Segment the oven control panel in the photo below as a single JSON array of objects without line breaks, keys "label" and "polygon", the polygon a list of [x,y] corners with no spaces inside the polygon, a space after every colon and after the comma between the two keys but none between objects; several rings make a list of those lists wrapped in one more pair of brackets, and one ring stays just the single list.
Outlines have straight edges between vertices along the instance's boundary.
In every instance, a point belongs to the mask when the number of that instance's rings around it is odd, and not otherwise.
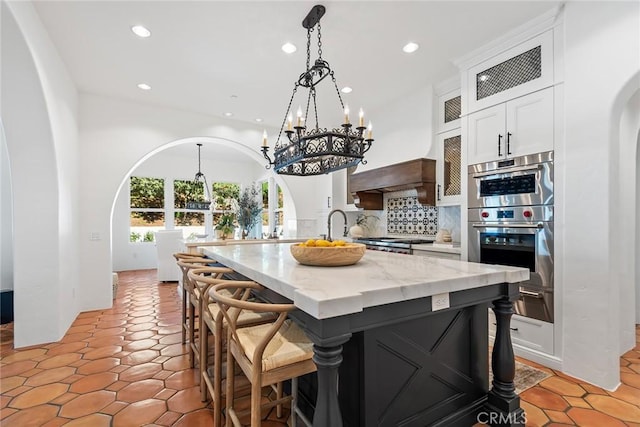
[{"label": "oven control panel", "polygon": [[519,206],[521,207],[498,208],[476,208],[468,210],[469,215],[468,222],[485,222],[508,223],[514,223],[523,222],[528,223],[542,221],[553,221],[553,206]]}]

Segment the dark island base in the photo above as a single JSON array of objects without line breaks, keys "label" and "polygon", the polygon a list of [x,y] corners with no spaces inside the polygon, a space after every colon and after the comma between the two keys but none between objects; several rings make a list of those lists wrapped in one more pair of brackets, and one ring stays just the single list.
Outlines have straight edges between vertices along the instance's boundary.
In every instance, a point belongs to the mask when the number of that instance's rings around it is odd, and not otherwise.
[{"label": "dark island base", "polygon": [[[354,333],[349,341],[343,345],[343,360],[339,370],[339,399],[344,426],[383,426],[472,425],[476,423],[487,399],[488,385],[488,371],[487,304],[435,313],[416,319]],[[313,419],[314,404],[316,400],[317,378],[315,373],[300,379],[299,406],[309,419]]]}]

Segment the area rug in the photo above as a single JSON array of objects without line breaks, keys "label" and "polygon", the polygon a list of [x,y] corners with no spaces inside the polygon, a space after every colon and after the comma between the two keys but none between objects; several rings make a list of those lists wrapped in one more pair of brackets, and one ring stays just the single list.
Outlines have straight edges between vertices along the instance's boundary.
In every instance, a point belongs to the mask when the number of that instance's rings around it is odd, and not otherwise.
[{"label": "area rug", "polygon": [[[537,384],[541,381],[550,376],[550,374],[544,371],[516,361],[516,369],[514,381],[516,389],[516,394],[519,394],[531,387]],[[490,367],[489,380],[490,388],[493,377]]]}]

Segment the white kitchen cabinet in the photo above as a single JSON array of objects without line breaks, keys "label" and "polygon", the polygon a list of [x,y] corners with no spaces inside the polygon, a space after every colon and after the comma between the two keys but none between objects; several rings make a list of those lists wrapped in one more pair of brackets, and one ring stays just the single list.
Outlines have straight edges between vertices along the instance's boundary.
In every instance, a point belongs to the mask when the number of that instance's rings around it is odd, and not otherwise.
[{"label": "white kitchen cabinet", "polygon": [[461,103],[461,97],[460,88],[450,91],[442,95],[438,96],[438,106],[437,104],[438,115],[437,132],[443,132],[462,127],[461,126],[461,118],[460,120],[462,106]]},{"label": "white kitchen cabinet", "polygon": [[[510,326],[512,342],[514,346],[521,346],[533,350],[552,355],[554,352],[554,333],[553,324],[535,319],[514,314],[511,319]],[[496,322],[494,312],[489,308],[489,334],[491,338],[495,337]]]},{"label": "white kitchen cabinet", "polygon": [[460,128],[437,134],[438,154],[436,166],[436,206],[460,205],[462,201],[462,137]]},{"label": "white kitchen cabinet", "polygon": [[553,85],[554,81],[553,68],[553,31],[549,30],[519,44],[467,69],[466,75],[468,91],[468,96],[465,100],[466,107],[465,111],[469,113],[477,111]]},{"label": "white kitchen cabinet", "polygon": [[553,150],[554,144],[554,109],[553,88],[547,88],[476,112],[468,116],[468,151],[467,158],[468,164],[473,164],[505,159],[518,156]]}]

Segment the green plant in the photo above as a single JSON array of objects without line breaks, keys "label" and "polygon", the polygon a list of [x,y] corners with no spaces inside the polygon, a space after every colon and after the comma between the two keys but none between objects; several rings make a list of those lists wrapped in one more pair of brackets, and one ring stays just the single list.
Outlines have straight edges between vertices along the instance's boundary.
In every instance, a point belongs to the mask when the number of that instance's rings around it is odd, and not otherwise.
[{"label": "green plant", "polygon": [[222,214],[218,222],[215,227],[216,230],[220,230],[223,238],[225,238],[234,232],[235,226],[235,215],[232,213],[226,213]]},{"label": "green plant", "polygon": [[153,242],[155,239],[154,233],[150,231],[149,231],[145,233],[143,239],[144,242]]},{"label": "green plant", "polygon": [[135,242],[140,241],[140,240],[142,236],[140,233],[136,232],[131,232],[130,235],[130,242]]},{"label": "green plant", "polygon": [[262,210],[261,189],[255,183],[244,189],[241,193],[240,197],[234,205],[234,210],[238,224],[243,229],[243,235],[247,235],[256,224],[260,221]]}]

